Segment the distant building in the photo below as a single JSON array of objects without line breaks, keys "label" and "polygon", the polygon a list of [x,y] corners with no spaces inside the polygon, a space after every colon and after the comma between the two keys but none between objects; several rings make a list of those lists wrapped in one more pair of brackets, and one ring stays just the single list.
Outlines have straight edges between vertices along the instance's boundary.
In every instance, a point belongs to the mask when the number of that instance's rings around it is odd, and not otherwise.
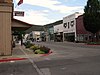
[{"label": "distant building", "polygon": [[55,37],[54,41],[58,42],[62,42],[63,40],[63,29],[64,31],[63,23],[62,23],[60,24],[59,24],[55,26],[54,27],[54,37]]},{"label": "distant building", "polygon": [[33,25],[32,27],[25,31],[28,35],[26,40],[37,41],[43,41],[44,39],[44,31],[43,26],[37,25]]},{"label": "distant building", "polygon": [[77,27],[76,22],[76,18],[80,15],[82,14],[77,12],[75,13],[70,15],[63,18],[63,28],[64,26],[63,35],[63,41],[71,41],[72,42],[77,41],[77,35],[76,31],[77,33],[76,25]]},{"label": "distant building", "polygon": [[76,31],[77,41],[84,42],[91,40],[91,33],[87,31],[84,27],[83,19],[83,15],[81,15],[77,17],[76,20]]},{"label": "distant building", "polygon": [[58,21],[48,24],[44,25],[45,37],[46,40],[44,41],[54,41],[55,40],[54,27],[55,26],[63,23],[63,20],[58,20]]},{"label": "distant building", "polygon": [[77,42],[84,42],[92,40],[91,39],[91,33],[87,31],[84,27],[83,19],[83,15],[79,13],[75,13],[75,14],[70,15],[64,18],[63,19],[63,24],[64,28],[63,33],[64,38],[63,36],[63,41]]},{"label": "distant building", "polygon": [[28,39],[25,40],[31,40],[32,42],[36,42],[43,41],[43,38],[41,36],[43,32],[44,34],[44,31],[33,31],[29,33],[27,37]]}]

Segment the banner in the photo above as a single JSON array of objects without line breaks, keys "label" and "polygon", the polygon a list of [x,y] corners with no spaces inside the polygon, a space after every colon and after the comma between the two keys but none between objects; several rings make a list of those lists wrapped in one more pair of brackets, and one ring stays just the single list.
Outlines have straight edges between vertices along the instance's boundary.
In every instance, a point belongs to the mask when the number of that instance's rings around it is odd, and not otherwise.
[{"label": "banner", "polygon": [[23,0],[20,0],[17,5],[19,6],[19,5],[23,3]]}]

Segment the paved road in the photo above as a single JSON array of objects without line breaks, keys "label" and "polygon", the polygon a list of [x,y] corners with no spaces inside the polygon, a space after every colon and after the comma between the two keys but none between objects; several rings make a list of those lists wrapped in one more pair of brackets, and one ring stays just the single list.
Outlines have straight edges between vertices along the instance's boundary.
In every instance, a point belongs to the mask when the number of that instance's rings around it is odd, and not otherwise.
[{"label": "paved road", "polygon": [[53,53],[48,56],[40,56],[34,57],[34,54],[33,57],[31,52],[27,52],[27,51],[20,47],[20,48],[17,52],[17,50],[13,52],[15,55],[27,57],[28,58],[27,60],[17,61],[13,62],[15,61],[4,63],[0,63],[0,75],[100,75],[100,46],[90,46],[82,44],[73,43],[65,42],[67,43],[51,42],[35,42],[35,44],[44,45],[48,47],[50,47],[53,52]]},{"label": "paved road", "polygon": [[50,55],[45,57],[37,58],[39,59],[34,59],[35,62],[37,66],[41,69],[43,69],[44,74],[47,75],[44,73],[48,72],[51,75],[100,75],[100,46],[90,46],[82,44],[72,43],[61,43],[57,42],[59,43],[55,42],[57,43],[49,42],[50,43],[46,42],[46,43],[41,42],[39,43],[35,43],[37,44],[44,45],[50,47],[53,51],[54,52]]},{"label": "paved road", "polygon": [[23,60],[19,61],[14,61],[2,63],[0,63],[0,75],[38,75],[38,72],[37,74],[36,70],[28,60]]}]

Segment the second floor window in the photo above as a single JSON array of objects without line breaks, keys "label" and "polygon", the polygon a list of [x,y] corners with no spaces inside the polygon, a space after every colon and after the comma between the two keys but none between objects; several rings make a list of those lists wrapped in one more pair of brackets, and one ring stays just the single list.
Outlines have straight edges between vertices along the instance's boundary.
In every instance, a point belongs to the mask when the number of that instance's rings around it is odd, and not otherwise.
[{"label": "second floor window", "polygon": [[71,21],[70,25],[71,25],[72,28],[74,25],[74,21],[75,20]]},{"label": "second floor window", "polygon": [[70,26],[69,25],[69,21],[68,24],[68,30]]},{"label": "second floor window", "polygon": [[64,26],[65,29],[67,27],[67,23],[64,23],[63,27]]}]

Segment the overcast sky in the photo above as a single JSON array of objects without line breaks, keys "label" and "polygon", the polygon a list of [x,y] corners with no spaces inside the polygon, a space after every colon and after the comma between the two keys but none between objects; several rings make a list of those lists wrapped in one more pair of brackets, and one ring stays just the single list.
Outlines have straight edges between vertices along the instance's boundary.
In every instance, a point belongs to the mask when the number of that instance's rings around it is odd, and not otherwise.
[{"label": "overcast sky", "polygon": [[13,0],[14,2],[14,10],[17,11],[23,11],[25,12],[25,16],[24,17],[14,16],[14,18],[27,22],[31,24],[39,25],[43,25],[55,22],[56,21],[63,19],[63,17],[67,16],[73,13],[78,12],[82,13],[85,11],[83,10],[85,5],[86,5],[87,1],[88,0],[23,0],[23,3],[15,8],[15,7],[17,4],[19,0]]}]

